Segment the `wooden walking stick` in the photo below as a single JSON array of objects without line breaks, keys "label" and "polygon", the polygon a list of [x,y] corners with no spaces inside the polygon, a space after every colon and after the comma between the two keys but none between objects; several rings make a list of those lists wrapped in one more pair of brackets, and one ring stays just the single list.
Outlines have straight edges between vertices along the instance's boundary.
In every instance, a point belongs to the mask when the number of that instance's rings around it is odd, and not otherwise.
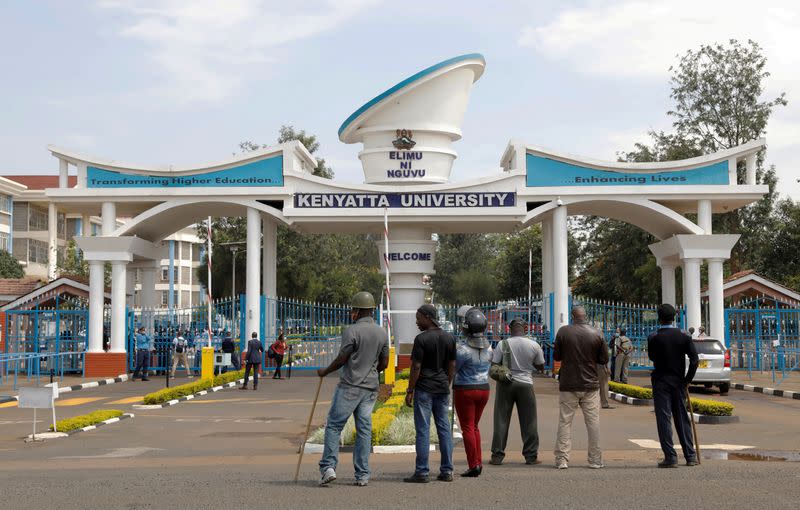
[{"label": "wooden walking stick", "polygon": [[300,447],[298,460],[294,477],[294,482],[297,483],[301,464],[304,452],[305,445],[308,439],[310,429],[319,395],[323,378],[319,377],[318,383],[310,414],[308,420],[303,441]]},{"label": "wooden walking stick", "polygon": [[687,383],[685,387],[689,410],[690,420],[692,428],[697,460],[698,464],[702,463],[701,462],[700,457],[700,446],[695,423],[692,402],[689,393],[689,386]]}]

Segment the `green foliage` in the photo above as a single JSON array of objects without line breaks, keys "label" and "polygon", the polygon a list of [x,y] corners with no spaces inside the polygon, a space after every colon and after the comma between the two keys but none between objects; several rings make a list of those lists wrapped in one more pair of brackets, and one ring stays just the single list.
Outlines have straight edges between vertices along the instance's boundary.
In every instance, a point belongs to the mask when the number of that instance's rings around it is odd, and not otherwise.
[{"label": "green foliage", "polygon": [[11,255],[7,250],[0,250],[0,278],[21,278],[25,275],[22,267],[18,260]]},{"label": "green foliage", "polygon": [[[437,301],[447,303],[481,302],[497,300],[499,296],[496,285],[490,280],[493,273],[493,262],[498,253],[495,238],[482,234],[439,234],[438,239],[438,247],[435,262],[435,274],[432,280],[432,287]],[[473,283],[469,280],[477,276],[480,280]]]},{"label": "green foliage", "polygon": [[618,382],[609,381],[609,390],[613,392],[629,396],[635,398],[640,399],[653,400],[653,393],[651,389],[633,385],[617,383]]},{"label": "green foliage", "polygon": [[88,263],[83,258],[82,254],[77,247],[74,239],[71,239],[66,246],[64,257],[59,259],[57,266],[59,274],[63,276],[72,275],[87,278],[89,277],[89,268]]},{"label": "green foliage", "polygon": [[711,416],[733,416],[734,406],[729,403],[711,400],[698,399],[692,398],[691,400],[693,413]]},{"label": "green foliage", "polygon": [[410,376],[410,368],[406,368],[396,373],[396,380],[408,380]]},{"label": "green foliage", "polygon": [[[307,134],[305,130],[297,130],[292,126],[283,125],[280,129],[277,143],[280,144],[295,140],[300,141],[312,155],[316,153],[320,145],[315,134]],[[313,172],[313,175],[329,179],[333,178],[334,172],[330,166],[327,166],[324,158],[316,157],[317,164]],[[260,145],[251,141],[244,141],[239,144],[240,149],[244,152],[248,152],[268,147],[270,145]]]},{"label": "green foliage", "polygon": [[212,387],[221,385],[244,378],[244,370],[234,371],[216,376],[212,379],[202,379],[198,381],[174,387],[164,389],[145,395],[143,400],[144,404],[151,405],[159,404],[182,397],[206,390]]},{"label": "green foliage", "polygon": [[[99,410],[87,414],[56,421],[56,430],[59,432],[68,432],[99,423],[109,419],[122,416],[123,412],[120,410]],[[53,427],[51,424],[49,430],[53,431]]]},{"label": "green foliage", "polygon": [[[506,298],[527,296],[528,283],[529,251],[532,251],[532,261],[531,284],[533,294],[540,294],[542,286],[542,263],[541,254],[542,240],[541,229],[539,224],[509,235],[500,236],[499,243],[499,252],[495,264],[495,272],[500,296]],[[479,302],[463,300],[459,302]]]},{"label": "green foliage", "polygon": [[759,263],[754,267],[758,272],[771,279],[783,282],[793,289],[800,289],[800,239],[800,204],[788,198],[777,203],[773,227],[769,235],[769,241],[763,246]]}]

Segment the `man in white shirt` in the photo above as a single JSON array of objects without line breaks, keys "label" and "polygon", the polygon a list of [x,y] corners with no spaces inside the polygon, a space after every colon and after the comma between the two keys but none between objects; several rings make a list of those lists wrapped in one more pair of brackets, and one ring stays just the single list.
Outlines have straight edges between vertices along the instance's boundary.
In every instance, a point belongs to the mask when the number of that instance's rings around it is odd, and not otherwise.
[{"label": "man in white shirt", "polygon": [[179,330],[176,337],[173,340],[173,361],[171,373],[171,377],[174,378],[179,362],[182,362],[189,378],[193,377],[191,371],[188,361],[188,343],[187,341]]},{"label": "man in white shirt", "polygon": [[509,424],[514,406],[516,405],[523,443],[523,455],[529,465],[542,463],[538,459],[539,438],[538,434],[537,409],[532,376],[534,369],[544,372],[544,354],[538,343],[525,335],[527,323],[521,319],[513,319],[510,324],[511,337],[500,342],[493,351],[492,364],[508,364],[512,380],[508,383],[497,383],[495,395],[494,418],[491,464],[496,465],[502,464],[505,454]]}]

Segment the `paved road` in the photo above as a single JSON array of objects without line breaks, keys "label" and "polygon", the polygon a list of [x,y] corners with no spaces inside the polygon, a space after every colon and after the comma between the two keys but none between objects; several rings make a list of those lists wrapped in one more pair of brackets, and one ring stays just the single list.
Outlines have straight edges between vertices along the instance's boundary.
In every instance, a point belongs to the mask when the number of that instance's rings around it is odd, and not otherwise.
[{"label": "paved road", "polygon": [[[639,445],[656,439],[652,410],[620,404],[601,415],[606,470],[594,471],[585,468],[585,428],[578,422],[575,428],[576,440],[570,469],[562,473],[552,468],[557,412],[557,394],[554,380],[537,379],[542,466],[531,467],[522,464],[518,429],[512,425],[506,466],[488,466],[480,479],[408,487],[399,480],[413,469],[413,455],[372,455],[373,483],[367,489],[347,486],[353,475],[350,454],[343,454],[339,472],[341,483],[332,488],[316,488],[318,454],[305,456],[299,487],[289,484],[316,379],[298,377],[289,381],[264,381],[258,392],[230,389],[165,409],[135,412],[136,418],[68,438],[39,444],[24,444],[19,439],[30,427],[13,422],[29,417],[30,411],[13,408],[0,409],[0,476],[3,487],[0,508],[41,508],[57,500],[60,508],[211,508],[225,506],[279,505],[289,508],[307,507],[349,508],[486,507],[502,503],[519,507],[575,508],[673,508],[682,506],[698,508],[796,508],[800,492],[800,462],[755,462],[706,460],[701,467],[672,470],[654,469],[661,451]],[[702,444],[751,446],[759,450],[800,452],[800,402],[733,391],[726,399],[736,404],[741,424],[698,427]],[[136,382],[85,390],[69,396],[101,399],[58,410],[66,414],[98,408],[130,409],[131,403],[109,404],[143,395],[144,384]],[[321,426],[335,382],[332,376],[325,381],[314,423]],[[483,419],[484,452],[488,454],[491,437],[491,404]],[[463,449],[456,448],[456,469],[465,469]]]}]

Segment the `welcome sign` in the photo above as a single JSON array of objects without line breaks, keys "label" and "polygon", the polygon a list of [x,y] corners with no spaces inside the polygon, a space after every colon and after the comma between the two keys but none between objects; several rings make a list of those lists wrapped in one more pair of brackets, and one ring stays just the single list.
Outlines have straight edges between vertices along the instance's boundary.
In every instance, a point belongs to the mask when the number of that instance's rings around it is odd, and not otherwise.
[{"label": "welcome sign", "polygon": [[277,156],[226,169],[203,173],[173,176],[134,174],[117,172],[87,165],[87,188],[188,188],[211,187],[271,187],[283,185],[283,156]]},{"label": "welcome sign", "polygon": [[669,171],[645,173],[609,171],[590,168],[531,154],[526,154],[527,187],[593,186],[642,186],[665,185],[729,185],[728,164],[727,160],[688,170]]}]

